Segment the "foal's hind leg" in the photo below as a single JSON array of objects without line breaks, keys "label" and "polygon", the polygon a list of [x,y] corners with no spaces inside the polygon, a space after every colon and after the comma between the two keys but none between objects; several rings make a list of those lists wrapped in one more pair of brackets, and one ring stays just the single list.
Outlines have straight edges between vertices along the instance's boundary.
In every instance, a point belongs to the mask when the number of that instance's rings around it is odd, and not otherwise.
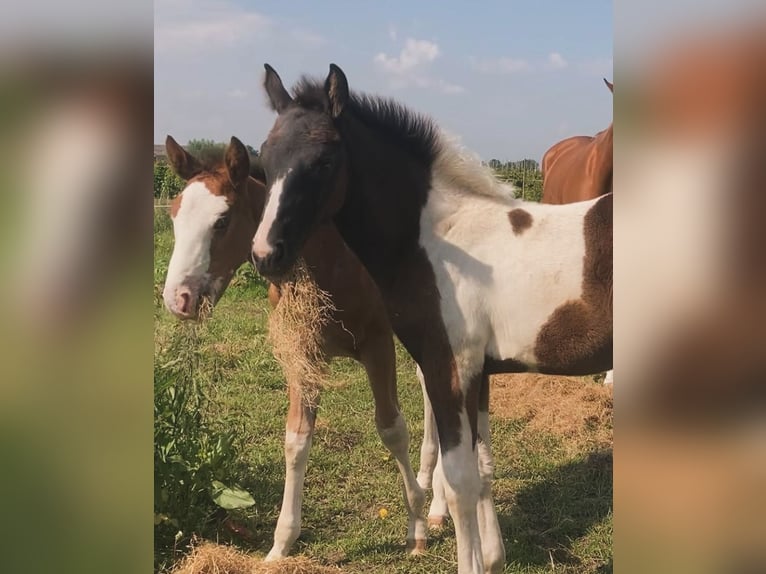
[{"label": "foal's hind leg", "polygon": [[395,352],[391,331],[381,329],[381,334],[368,337],[360,350],[359,359],[366,369],[374,398],[376,427],[383,443],[394,457],[403,479],[404,499],[408,514],[407,548],[414,554],[422,552],[425,548],[427,527],[422,513],[426,495],[418,483],[409,459],[409,436],[405,420],[399,408],[397,394],[395,364]]},{"label": "foal's hind leg", "polygon": [[428,515],[428,528],[439,529],[443,526],[445,519],[448,515],[448,509],[444,489],[444,481],[439,450],[438,433],[432,407],[426,389],[422,371],[418,365],[416,373],[422,389],[424,405],[424,435],[421,450],[420,469],[418,475],[418,483],[424,490],[432,487],[433,495]]},{"label": "foal's hind leg", "polygon": [[286,425],[285,444],[285,453],[286,471],[283,501],[274,535],[274,543],[265,560],[277,560],[287,556],[291,547],[300,535],[304,479],[316,420],[316,406],[309,406],[303,399],[298,386],[289,381],[289,407]]},{"label": "foal's hind leg", "polygon": [[494,471],[494,463],[491,451],[490,429],[488,409],[489,405],[489,377],[485,374],[482,378],[481,389],[479,395],[477,424],[478,436],[477,445],[478,449],[479,471],[481,482],[481,489],[477,506],[477,511],[481,540],[482,554],[486,571],[492,573],[502,572],[505,565],[505,551],[501,532],[496,513],[491,491],[492,482]]}]

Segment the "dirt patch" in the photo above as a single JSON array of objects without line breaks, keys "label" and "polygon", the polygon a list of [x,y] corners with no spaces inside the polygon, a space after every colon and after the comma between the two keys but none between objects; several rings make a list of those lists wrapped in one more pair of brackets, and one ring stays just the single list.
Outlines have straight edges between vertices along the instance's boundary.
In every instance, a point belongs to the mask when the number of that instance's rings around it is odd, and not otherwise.
[{"label": "dirt patch", "polygon": [[273,562],[265,562],[261,559],[244,553],[231,546],[222,545],[206,542],[196,547],[172,570],[171,574],[336,574],[343,571],[336,567],[319,565],[306,557],[293,557]]},{"label": "dirt patch", "polygon": [[564,439],[567,446],[573,449],[580,449],[584,447],[600,449],[612,444],[613,395],[611,385],[607,386],[594,382],[592,377],[568,377],[532,374],[500,375],[491,378],[490,411],[494,416],[508,419],[523,420],[527,423],[523,432],[548,432]]}]

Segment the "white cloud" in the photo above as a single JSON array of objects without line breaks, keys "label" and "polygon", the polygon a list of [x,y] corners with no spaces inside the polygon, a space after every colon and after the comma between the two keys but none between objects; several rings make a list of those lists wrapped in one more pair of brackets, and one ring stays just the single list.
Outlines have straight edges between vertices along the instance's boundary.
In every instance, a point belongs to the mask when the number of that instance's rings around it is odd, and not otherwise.
[{"label": "white cloud", "polygon": [[399,56],[389,56],[383,52],[379,53],[375,56],[374,61],[379,64],[387,71],[396,74],[405,74],[417,68],[434,61],[438,57],[440,52],[437,44],[426,40],[417,40],[408,38],[403,49],[400,52]]},{"label": "white cloud", "polygon": [[465,92],[465,88],[460,85],[450,83],[440,79],[437,83],[437,87],[445,94],[457,94]]},{"label": "white cloud", "polygon": [[[374,63],[389,76],[391,87],[396,88],[401,88],[413,85],[418,87],[434,89],[446,94],[457,94],[465,91],[464,87],[430,75],[426,72],[430,66],[441,54],[438,44],[425,40],[419,40],[408,37],[404,46],[396,56],[380,52],[374,58]],[[393,39],[396,35],[395,29],[391,28],[388,35]]]},{"label": "white cloud", "polygon": [[310,48],[318,48],[327,44],[327,39],[319,34],[302,28],[295,28],[290,33],[291,37],[298,42]]},{"label": "white cloud", "polygon": [[209,13],[197,18],[174,22],[158,23],[155,28],[155,50],[186,50],[203,49],[208,50],[216,48],[233,46],[269,33],[274,25],[271,19],[259,13],[232,8],[226,8],[215,13]]},{"label": "white cloud", "polygon": [[586,60],[578,64],[577,69],[586,75],[598,77],[605,77],[609,80],[613,75],[613,62],[612,58],[598,58],[594,59]]},{"label": "white cloud", "polygon": [[557,69],[562,69],[567,67],[568,63],[560,53],[556,52],[551,52],[548,57],[548,63],[552,68]]},{"label": "white cloud", "polygon": [[227,95],[232,98],[239,99],[245,98],[248,95],[246,91],[237,88],[228,92]]},{"label": "white cloud", "polygon": [[521,58],[505,57],[483,60],[473,60],[473,67],[480,72],[490,74],[510,74],[522,72],[530,70],[532,67],[527,60]]}]

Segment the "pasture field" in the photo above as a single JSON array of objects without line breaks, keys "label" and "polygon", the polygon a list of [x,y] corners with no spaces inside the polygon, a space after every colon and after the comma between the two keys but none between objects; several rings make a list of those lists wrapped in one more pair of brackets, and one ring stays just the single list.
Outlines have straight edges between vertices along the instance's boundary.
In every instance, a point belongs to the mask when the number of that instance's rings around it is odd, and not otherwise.
[{"label": "pasture field", "polygon": [[[266,342],[267,304],[265,283],[243,266],[210,318],[202,324],[181,324],[163,309],[160,293],[172,247],[172,228],[164,208],[155,209],[155,401],[159,392],[173,393],[174,378],[181,372],[194,380],[194,389],[203,399],[191,405],[195,419],[211,433],[233,436],[233,443],[219,451],[237,453],[217,477],[228,484],[236,483],[251,494],[256,503],[245,510],[218,511],[203,493],[199,520],[176,536],[179,529],[167,516],[155,516],[155,572],[169,572],[174,562],[187,552],[192,531],[205,539],[235,544],[241,550],[262,556],[269,550],[281,500],[284,473],[283,439],[287,400],[283,378]],[[569,379],[529,375],[493,378],[491,417],[495,473],[493,491],[508,558],[506,573],[566,572],[612,572],[612,509],[611,392],[589,378]],[[345,572],[430,574],[456,571],[454,536],[451,526],[429,538],[427,555],[412,557],[405,556],[406,515],[401,498],[401,477],[375,432],[371,394],[361,367],[349,360],[335,360],[331,375],[337,386],[323,393],[306,480],[302,533],[292,552],[322,564],[337,565]],[[399,397],[411,432],[410,457],[417,472],[422,429],[422,399],[412,360],[398,347]]]}]

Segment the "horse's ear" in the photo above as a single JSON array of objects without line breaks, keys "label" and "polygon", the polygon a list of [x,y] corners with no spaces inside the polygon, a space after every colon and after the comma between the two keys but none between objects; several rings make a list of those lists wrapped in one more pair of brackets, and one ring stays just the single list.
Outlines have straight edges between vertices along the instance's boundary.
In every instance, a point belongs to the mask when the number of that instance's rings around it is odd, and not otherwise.
[{"label": "horse's ear", "polygon": [[266,73],[265,72],[264,86],[272,108],[279,114],[293,101],[283,84],[281,79],[277,73],[267,62],[264,66]]},{"label": "horse's ear", "polygon": [[197,159],[190,154],[169,135],[167,135],[165,145],[166,151],[170,165],[174,172],[184,180],[188,180],[203,171],[203,167]]},{"label": "horse's ear", "polygon": [[330,106],[329,112],[333,118],[339,117],[349,99],[349,90],[346,77],[342,70],[335,64],[330,64],[330,70],[325,83],[325,91],[327,95]]},{"label": "horse's ear", "polygon": [[265,169],[262,162],[261,157],[257,155],[250,158],[250,169],[249,176],[261,182],[266,183]]},{"label": "horse's ear", "polygon": [[604,81],[606,85],[613,94],[613,83],[611,83],[605,78],[603,78]]},{"label": "horse's ear", "polygon": [[232,137],[225,153],[224,161],[227,172],[232,183],[236,186],[242,183],[248,178],[250,171],[250,160],[248,152],[243,143],[237,137]]}]

